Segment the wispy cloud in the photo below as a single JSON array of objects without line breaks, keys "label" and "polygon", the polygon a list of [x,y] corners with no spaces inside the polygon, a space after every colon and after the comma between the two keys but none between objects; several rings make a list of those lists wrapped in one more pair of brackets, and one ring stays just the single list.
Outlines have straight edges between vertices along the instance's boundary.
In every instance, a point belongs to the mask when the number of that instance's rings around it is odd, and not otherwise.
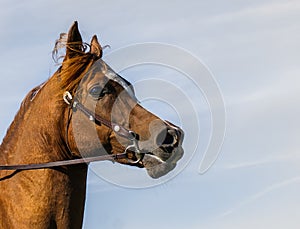
[{"label": "wispy cloud", "polygon": [[280,17],[280,19],[283,15],[287,15],[291,16],[293,13],[297,14],[300,9],[300,5],[299,1],[295,0],[291,0],[293,1],[277,2],[261,3],[259,4],[247,7],[234,11],[227,12],[213,17],[211,21],[225,23],[229,21],[237,20],[254,19],[261,18]]},{"label": "wispy cloud", "polygon": [[248,161],[235,164],[230,164],[224,165],[224,168],[227,169],[243,169],[260,166],[264,166],[273,164],[277,163],[284,164],[296,164],[294,163],[300,164],[300,156],[299,152],[295,152],[297,153],[278,153],[274,154],[271,156],[264,157],[263,159],[255,161]]},{"label": "wispy cloud", "polygon": [[290,185],[296,184],[300,182],[300,176],[299,176],[289,179],[276,183],[273,184],[250,196],[246,198],[246,199],[238,203],[237,205],[221,214],[221,217],[224,217],[229,215],[245,206],[254,202],[258,200],[264,196],[278,189],[280,189],[286,187]]}]

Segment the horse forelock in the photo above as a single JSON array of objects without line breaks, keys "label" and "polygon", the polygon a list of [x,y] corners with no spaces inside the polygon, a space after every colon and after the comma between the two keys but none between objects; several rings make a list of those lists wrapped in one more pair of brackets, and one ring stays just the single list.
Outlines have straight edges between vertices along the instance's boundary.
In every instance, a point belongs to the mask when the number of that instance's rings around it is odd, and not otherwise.
[{"label": "horse forelock", "polygon": [[[59,63],[59,60],[65,58],[65,53],[66,49],[69,49],[79,54],[85,54],[88,49],[91,49],[90,45],[87,43],[79,41],[77,42],[68,42],[67,38],[69,34],[65,33],[61,33],[59,38],[56,41],[54,47],[52,51],[52,56],[53,60],[57,63]],[[75,45],[77,48],[76,50],[74,47]]]},{"label": "horse forelock", "polygon": [[[88,70],[97,59],[95,55],[90,52],[90,45],[86,43],[82,42],[68,42],[68,37],[66,33],[61,33],[59,38],[56,40],[54,48],[52,51],[52,56],[53,60],[58,64],[60,60],[64,60],[59,65],[59,69],[57,73],[59,77],[60,87],[61,88],[60,93],[64,93],[65,91],[69,91],[72,93],[74,93],[77,87]],[[71,51],[77,54],[73,56],[66,56],[65,50],[67,49],[73,50]],[[75,45],[78,48],[74,49]]]}]

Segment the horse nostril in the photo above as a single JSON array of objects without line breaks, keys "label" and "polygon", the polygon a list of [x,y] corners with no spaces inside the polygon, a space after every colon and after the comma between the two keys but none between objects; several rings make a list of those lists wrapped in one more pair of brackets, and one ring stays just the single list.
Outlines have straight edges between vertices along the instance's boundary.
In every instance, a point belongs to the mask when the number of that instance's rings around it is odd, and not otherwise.
[{"label": "horse nostril", "polygon": [[175,140],[174,136],[175,136],[171,130],[168,130],[164,140],[162,144],[165,145],[171,145],[173,144]]},{"label": "horse nostril", "polygon": [[156,139],[156,142],[157,146],[161,146],[166,147],[173,146],[177,141],[177,134],[175,130],[171,129],[165,129],[159,133]]}]

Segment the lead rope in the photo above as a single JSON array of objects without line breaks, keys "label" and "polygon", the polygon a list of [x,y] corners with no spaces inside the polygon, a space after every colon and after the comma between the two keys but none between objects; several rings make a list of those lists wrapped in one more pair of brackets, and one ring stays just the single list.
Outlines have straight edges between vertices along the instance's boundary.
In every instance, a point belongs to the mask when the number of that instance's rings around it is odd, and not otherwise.
[{"label": "lead rope", "polygon": [[88,163],[98,161],[105,161],[109,160],[113,162],[114,162],[119,159],[123,159],[127,158],[127,154],[121,153],[123,154],[116,154],[97,156],[93,157],[83,158],[68,160],[50,162],[44,163],[30,164],[10,165],[0,165],[0,170],[33,170],[40,169],[57,167],[62,166]]}]

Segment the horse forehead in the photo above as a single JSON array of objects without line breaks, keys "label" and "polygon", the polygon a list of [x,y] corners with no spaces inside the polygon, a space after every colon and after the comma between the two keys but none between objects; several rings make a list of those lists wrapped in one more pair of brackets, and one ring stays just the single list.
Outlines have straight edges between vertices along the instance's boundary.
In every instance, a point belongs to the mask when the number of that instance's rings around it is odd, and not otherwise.
[{"label": "horse forehead", "polygon": [[98,71],[91,73],[93,74],[88,74],[82,82],[82,85],[86,85],[88,87],[93,85],[97,83],[105,84],[109,82],[110,80],[115,82],[119,84],[120,86],[126,90],[128,89],[126,88],[132,85],[126,80],[116,73],[112,71],[108,70],[110,71]]},{"label": "horse forehead", "polygon": [[125,89],[131,85],[130,83],[118,74],[108,65],[103,61],[101,62],[103,67],[102,68],[102,72],[107,78],[116,82],[120,84]]},{"label": "horse forehead", "polygon": [[120,84],[122,86],[126,86],[126,87],[131,85],[130,83],[119,75],[108,65],[102,60],[101,59],[94,63],[90,71],[87,72],[85,77],[83,78],[84,82],[91,82],[98,81],[102,80],[107,81],[111,80],[116,82]]},{"label": "horse forehead", "polygon": [[95,68],[99,70],[95,73],[96,79],[93,81],[97,81],[98,76],[100,80],[101,76],[103,78],[101,79],[106,79],[107,83],[110,79],[111,80],[117,83],[125,90],[130,94],[134,94],[133,91],[131,83],[129,82],[118,74],[107,64],[102,60],[100,59],[94,64],[96,64]]}]

